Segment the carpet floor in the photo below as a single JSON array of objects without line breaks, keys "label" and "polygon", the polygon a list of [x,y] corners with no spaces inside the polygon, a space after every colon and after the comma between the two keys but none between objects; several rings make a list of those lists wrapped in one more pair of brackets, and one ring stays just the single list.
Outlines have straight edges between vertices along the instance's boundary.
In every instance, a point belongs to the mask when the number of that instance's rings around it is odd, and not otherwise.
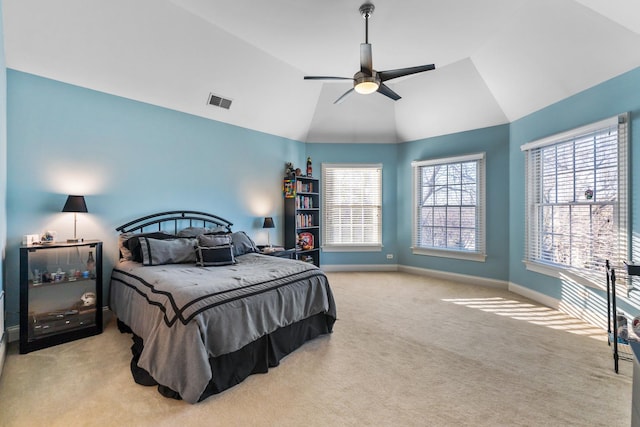
[{"label": "carpet floor", "polygon": [[119,333],[112,319],[103,334],[19,356],[16,343],[11,343],[0,382],[0,426],[314,426],[629,426],[631,410],[632,363],[623,360],[618,375],[613,370],[613,362],[605,331],[508,291],[401,273],[328,273],[339,313],[333,334],[309,342],[264,375],[253,375],[239,385],[195,405],[162,397],[155,388],[134,384],[129,371],[131,336]]}]

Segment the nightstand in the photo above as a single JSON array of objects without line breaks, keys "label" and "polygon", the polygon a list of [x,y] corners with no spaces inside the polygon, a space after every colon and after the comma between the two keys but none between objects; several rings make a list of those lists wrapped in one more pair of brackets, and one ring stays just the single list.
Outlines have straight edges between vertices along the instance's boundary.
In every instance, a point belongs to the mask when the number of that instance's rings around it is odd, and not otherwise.
[{"label": "nightstand", "polygon": [[102,242],[89,240],[76,243],[57,242],[49,244],[24,246],[20,248],[20,353],[25,353],[101,333],[103,328],[102,321]]},{"label": "nightstand", "polygon": [[264,247],[260,247],[261,252],[260,253],[264,255],[273,256],[283,258],[292,259],[296,259],[295,254],[296,256],[296,252],[295,249],[279,249],[273,252],[264,252],[262,251],[266,248]]}]

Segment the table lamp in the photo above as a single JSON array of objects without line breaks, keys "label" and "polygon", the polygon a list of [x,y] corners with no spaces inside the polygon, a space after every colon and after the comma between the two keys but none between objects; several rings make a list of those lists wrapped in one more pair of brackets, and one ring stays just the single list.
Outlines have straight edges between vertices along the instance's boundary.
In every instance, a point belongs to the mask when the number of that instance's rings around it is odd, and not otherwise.
[{"label": "table lamp", "polygon": [[[265,217],[264,219],[263,228],[269,229],[271,228],[275,228],[274,222],[272,217]],[[268,231],[268,247],[271,247],[270,240],[270,231]]]},{"label": "table lamp", "polygon": [[62,212],[74,212],[74,235],[73,239],[67,239],[67,243],[75,243],[79,241],[76,234],[77,217],[77,213],[86,213],[88,212],[84,197],[85,196],[73,195],[69,195],[63,208]]}]

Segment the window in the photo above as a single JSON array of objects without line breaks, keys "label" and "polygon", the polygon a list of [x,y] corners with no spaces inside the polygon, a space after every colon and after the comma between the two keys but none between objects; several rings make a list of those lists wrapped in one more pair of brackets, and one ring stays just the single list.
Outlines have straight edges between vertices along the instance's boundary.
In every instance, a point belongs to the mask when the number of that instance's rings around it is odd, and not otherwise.
[{"label": "window", "polygon": [[627,231],[627,129],[628,117],[626,114],[587,126],[526,144],[521,147],[526,157],[526,225],[525,262],[530,269],[554,275],[554,271],[571,271],[581,276],[588,276],[597,272],[596,278],[600,278],[606,259],[618,266],[626,257],[628,244]]},{"label": "window", "polygon": [[382,247],[382,221],[381,217],[382,203],[382,164],[322,164],[323,206],[323,251],[380,251]]},{"label": "window", "polygon": [[463,156],[413,162],[414,182],[414,220],[413,253],[418,254],[485,261],[485,227],[484,212],[485,208],[484,169],[484,153]]}]

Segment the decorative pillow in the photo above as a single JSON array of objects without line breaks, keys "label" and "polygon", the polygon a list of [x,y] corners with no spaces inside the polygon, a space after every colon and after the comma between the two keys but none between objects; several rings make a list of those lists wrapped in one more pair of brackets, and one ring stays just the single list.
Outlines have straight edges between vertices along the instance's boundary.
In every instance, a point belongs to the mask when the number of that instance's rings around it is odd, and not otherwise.
[{"label": "decorative pillow", "polygon": [[133,260],[133,255],[129,249],[126,245],[127,240],[132,237],[136,233],[123,233],[118,236],[118,246],[120,254],[120,260]]},{"label": "decorative pillow", "polygon": [[179,238],[167,240],[161,240],[148,237],[139,237],[142,256],[142,264],[146,266],[157,265],[195,262],[195,255],[193,249],[197,242],[197,239]]},{"label": "decorative pillow", "polygon": [[227,245],[232,245],[232,240],[231,233],[224,234],[202,234],[197,236],[198,246],[205,247],[211,247]]},{"label": "decorative pillow", "polygon": [[226,227],[222,226],[212,228],[202,227],[188,227],[184,229],[179,231],[177,235],[179,237],[197,237],[198,235],[205,234],[223,233],[227,233],[230,231]]},{"label": "decorative pillow", "polygon": [[143,262],[139,238],[142,237],[146,237],[161,240],[174,239],[177,237],[166,232],[158,231],[159,232],[141,233],[124,233],[130,235],[130,237],[124,241],[123,246],[128,249],[131,254],[131,260],[138,262]]},{"label": "decorative pillow", "polygon": [[197,246],[195,250],[196,265],[203,267],[212,266],[218,266],[235,264],[236,262],[234,256],[233,246],[229,244],[230,245],[224,245],[208,247],[202,246]]},{"label": "decorative pillow", "polygon": [[232,239],[234,251],[234,256],[239,256],[248,253],[255,252],[259,252],[256,246],[254,241],[243,231],[242,231],[232,233]]}]

